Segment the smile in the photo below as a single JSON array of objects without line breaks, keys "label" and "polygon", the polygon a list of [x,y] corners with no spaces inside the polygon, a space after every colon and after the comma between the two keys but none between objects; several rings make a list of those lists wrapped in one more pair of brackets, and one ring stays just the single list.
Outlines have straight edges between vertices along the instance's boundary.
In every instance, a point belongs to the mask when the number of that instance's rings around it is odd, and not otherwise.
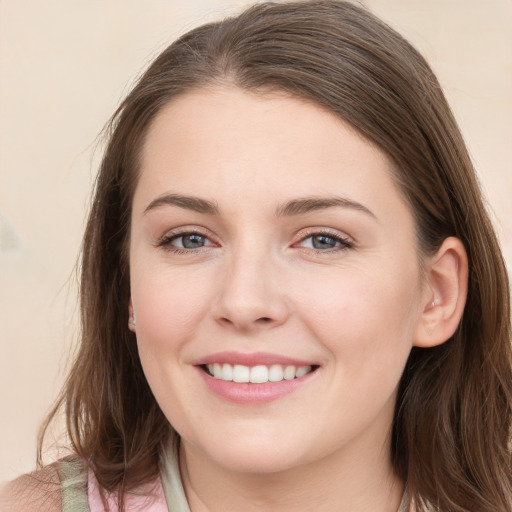
[{"label": "smile", "polygon": [[260,352],[250,353],[243,353],[236,351],[224,351],[205,356],[192,362],[202,381],[209,391],[218,397],[229,402],[246,405],[255,405],[268,403],[283,397],[290,393],[310,385],[309,382],[314,382],[320,371],[320,365],[315,361],[304,359],[299,359],[281,354]]},{"label": "smile", "polygon": [[284,380],[288,381],[301,378],[313,371],[315,367],[311,365],[298,366],[294,365],[286,365],[274,364],[269,366],[263,365],[252,366],[247,366],[239,364],[219,363],[210,364],[204,365],[203,368],[208,374],[216,379],[230,382],[241,383],[263,384],[269,382],[280,382]]}]

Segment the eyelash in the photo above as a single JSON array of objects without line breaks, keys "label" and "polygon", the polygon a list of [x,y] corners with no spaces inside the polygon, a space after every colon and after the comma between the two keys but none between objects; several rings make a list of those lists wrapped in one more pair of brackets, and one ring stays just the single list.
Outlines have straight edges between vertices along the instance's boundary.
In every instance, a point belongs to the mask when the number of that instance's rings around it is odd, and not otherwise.
[{"label": "eyelash", "polygon": [[[177,247],[171,244],[174,241],[184,237],[196,235],[206,240],[209,240],[209,237],[203,232],[194,228],[189,230],[181,231],[174,233],[164,235],[158,242],[156,245],[176,254],[189,254],[200,249],[204,249],[205,247],[192,248]],[[205,248],[211,247],[210,245]]]},{"label": "eyelash", "polygon": [[312,247],[302,247],[302,249],[315,251],[317,253],[329,253],[348,250],[353,248],[354,246],[353,242],[347,237],[345,237],[336,232],[325,230],[319,229],[321,230],[313,230],[307,233],[302,237],[298,243],[303,243],[310,238],[317,237],[323,237],[331,239],[340,246],[326,249],[319,249]]},{"label": "eyelash", "polygon": [[[298,242],[292,245],[295,247],[301,248],[307,251],[313,251],[317,253],[329,253],[351,249],[354,247],[353,242],[348,238],[332,232],[328,230],[314,230],[302,236]],[[182,231],[163,236],[156,245],[176,254],[189,254],[196,251],[207,249],[215,244],[194,248],[175,247],[172,242],[184,237],[196,235],[211,242],[208,236],[204,232],[194,229]],[[300,247],[299,244],[303,243],[310,238],[322,236],[333,240],[338,247],[324,249],[320,249],[312,247]]]}]

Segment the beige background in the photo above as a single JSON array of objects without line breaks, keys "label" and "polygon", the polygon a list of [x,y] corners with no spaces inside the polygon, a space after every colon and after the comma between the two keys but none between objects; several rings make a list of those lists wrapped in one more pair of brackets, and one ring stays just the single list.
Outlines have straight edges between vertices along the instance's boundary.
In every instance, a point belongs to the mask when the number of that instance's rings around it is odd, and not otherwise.
[{"label": "beige background", "polygon": [[[73,275],[91,186],[100,151],[95,151],[97,134],[142,68],[176,36],[196,25],[235,11],[248,2],[232,0],[94,0],[68,2],[64,0],[0,0],[0,437],[0,482],[34,466],[36,430],[61,384],[76,335],[76,283]],[[412,41],[425,54],[439,76],[463,130],[496,218],[509,268],[512,262],[512,0],[367,0],[366,4]]]}]

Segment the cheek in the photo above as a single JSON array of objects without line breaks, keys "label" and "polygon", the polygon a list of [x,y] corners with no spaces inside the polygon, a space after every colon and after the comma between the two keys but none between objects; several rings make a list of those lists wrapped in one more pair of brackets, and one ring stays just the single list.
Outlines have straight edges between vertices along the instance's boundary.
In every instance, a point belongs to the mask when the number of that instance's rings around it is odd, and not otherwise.
[{"label": "cheek", "polygon": [[296,292],[297,299],[296,303],[302,312],[302,316],[310,331],[335,355],[340,364],[350,363],[363,368],[370,368],[372,360],[376,363],[372,369],[380,372],[388,361],[394,362],[398,353],[406,357],[410,350],[418,317],[420,281],[416,265],[403,266],[400,270],[392,267],[385,269],[377,264],[374,269],[343,269],[338,276],[317,274],[314,278],[302,282],[304,292]]},{"label": "cheek", "polygon": [[137,323],[137,337],[141,352],[154,352],[154,357],[159,357],[162,353],[174,351],[193,337],[199,325],[207,310],[209,292],[201,275],[191,275],[181,272],[160,271],[155,267],[154,270],[136,274],[136,278],[132,283],[132,301]]},{"label": "cheek", "polygon": [[167,418],[178,431],[187,431],[190,413],[185,412],[195,408],[199,411],[199,406],[194,404],[195,389],[191,387],[189,375],[184,372],[187,346],[196,338],[201,321],[206,313],[206,307],[208,291],[204,286],[200,286],[200,281],[205,281],[179,271],[171,275],[168,271],[159,271],[154,267],[154,271],[139,273],[133,272],[136,278],[132,283],[132,302],[136,317],[136,331],[138,350],[144,373],[156,399]]}]

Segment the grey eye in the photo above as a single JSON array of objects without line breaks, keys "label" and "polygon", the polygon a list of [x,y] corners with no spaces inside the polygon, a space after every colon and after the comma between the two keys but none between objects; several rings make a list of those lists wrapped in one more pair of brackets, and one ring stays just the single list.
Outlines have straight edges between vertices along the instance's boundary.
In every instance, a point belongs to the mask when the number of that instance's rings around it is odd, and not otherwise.
[{"label": "grey eye", "polygon": [[196,233],[190,233],[192,234],[181,235],[174,240],[181,240],[181,247],[188,249],[194,249],[203,247],[206,245],[207,241],[206,237]]},{"label": "grey eye", "polygon": [[339,236],[318,232],[320,233],[312,234],[304,238],[298,245],[307,248],[319,251],[340,250],[348,249],[352,248],[352,244],[349,240]]},{"label": "grey eye", "polygon": [[313,248],[318,249],[330,249],[335,248],[339,241],[335,238],[327,235],[320,234],[311,236],[311,244]]}]

